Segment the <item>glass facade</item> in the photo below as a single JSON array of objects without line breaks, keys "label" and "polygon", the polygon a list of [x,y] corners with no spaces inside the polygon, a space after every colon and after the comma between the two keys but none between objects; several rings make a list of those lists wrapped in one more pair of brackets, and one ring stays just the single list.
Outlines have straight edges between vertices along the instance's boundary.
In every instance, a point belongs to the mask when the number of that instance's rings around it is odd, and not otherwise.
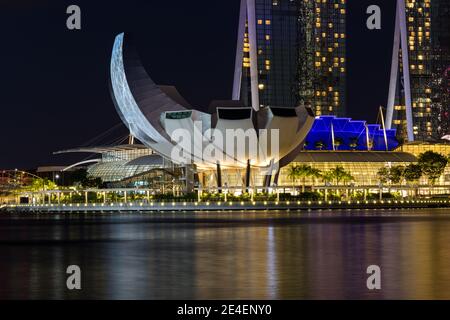
[{"label": "glass facade", "polygon": [[[409,143],[401,145],[396,151],[406,152],[414,155],[417,157],[422,153],[428,151],[432,151],[440,154],[444,156],[450,156],[450,143],[435,144],[427,143],[423,143],[417,142],[415,143]],[[447,165],[443,174],[436,183],[436,185],[450,185],[450,165]],[[420,183],[424,184],[428,183],[425,178],[422,178]]]},{"label": "glass facade", "polygon": [[346,0],[336,0],[332,1],[322,0],[300,1],[300,37],[299,48],[301,61],[298,68],[299,80],[299,99],[312,106],[317,116],[333,114],[341,116],[345,115],[346,95]]},{"label": "glass facade", "polygon": [[[258,89],[260,107],[274,106],[281,107],[296,107],[302,102],[313,107],[317,115],[328,114],[334,114],[341,115],[345,114],[346,92],[345,84],[346,80],[346,34],[345,30],[346,0],[255,0],[258,83]],[[252,105],[251,98],[251,52],[248,22],[246,20],[243,50],[241,92],[240,98],[248,105]]]},{"label": "glass facade", "polygon": [[[417,162],[417,158],[410,154],[404,151],[408,151],[416,155],[428,150],[440,151],[446,153],[450,151],[450,146],[440,146],[408,145],[408,147],[397,150],[402,152],[389,152],[327,151],[302,151],[295,161],[280,170],[277,186],[287,192],[291,192],[293,183],[292,179],[289,174],[290,166],[307,165],[324,172],[334,169],[338,166],[342,166],[346,172],[350,172],[353,178],[351,185],[355,187],[368,187],[378,189],[380,181],[378,175],[378,171],[382,168],[387,168],[395,166],[408,166],[409,164]],[[231,193],[241,193],[245,188],[245,170],[233,169],[226,169],[222,171],[222,178],[223,186],[227,188]],[[205,191],[215,192],[217,188],[216,171],[207,170],[200,173],[200,184]],[[253,168],[251,172],[250,186],[260,193],[264,184],[264,172]],[[441,187],[450,185],[450,166],[447,166],[444,173],[436,182],[435,187]],[[321,178],[316,178],[306,177],[304,181],[305,185],[309,188],[313,186],[318,187],[322,187],[326,185]],[[424,176],[416,183],[425,189],[429,186],[429,181]],[[303,179],[295,181],[296,191],[303,182]],[[401,181],[400,186],[409,186],[405,181]]]},{"label": "glass facade", "polygon": [[434,110],[432,118],[433,128],[437,129],[437,139],[450,134],[450,18],[450,1],[446,0],[432,0],[432,46],[434,51],[433,58],[433,63],[432,84],[431,88],[432,92],[432,109]]},{"label": "glass facade", "polygon": [[446,144],[439,144],[419,143],[408,143],[400,146],[396,151],[400,151],[410,153],[416,156],[418,156],[422,153],[423,153],[427,151],[432,151],[440,154],[446,156],[450,156],[450,143]]},{"label": "glass facade", "polygon": [[[255,0],[256,22],[256,32],[258,64],[258,87],[260,103],[260,107],[270,106],[285,107],[296,107],[298,102],[297,96],[298,84],[297,76],[298,52],[297,36],[298,32],[298,1],[274,0]],[[242,81],[241,98],[247,105],[251,105],[250,62],[250,47],[248,29],[247,23],[244,39],[244,51]]]},{"label": "glass facade", "polygon": [[123,181],[128,178],[136,176],[157,169],[164,168],[164,161],[162,157],[157,157],[161,160],[153,163],[145,164],[135,164],[137,165],[130,164],[130,161],[154,154],[152,150],[148,149],[135,149],[131,150],[115,150],[102,154],[102,161],[89,167],[88,170],[88,176],[92,178],[99,178],[106,183]]},{"label": "glass facade", "polygon": [[[442,78],[448,65],[448,36],[449,32],[448,15],[448,0],[405,0],[407,40],[409,55],[409,62],[414,138],[419,141],[436,140],[445,135],[448,128],[448,109],[443,101],[445,90],[441,86],[442,82],[439,78]],[[398,128],[399,137],[406,138],[405,102],[402,98],[402,92],[398,89],[395,108],[395,114],[393,124]],[[404,66],[400,63],[399,67],[401,73]],[[403,79],[398,79],[400,85]]]},{"label": "glass facade", "polygon": [[[389,166],[389,162],[358,162],[323,162],[299,163],[293,162],[292,165],[308,165],[323,172],[331,170],[341,165],[345,171],[350,172],[354,178],[353,182],[355,186],[371,186],[375,187],[380,183],[377,174],[380,169]],[[279,187],[285,187],[292,186],[292,179],[289,178],[289,166],[281,170],[280,174]],[[305,184],[308,186],[324,186],[324,182],[319,179],[306,178]],[[399,162],[394,164],[404,166],[411,164],[406,162]],[[295,185],[299,186],[299,181],[297,181]]]}]

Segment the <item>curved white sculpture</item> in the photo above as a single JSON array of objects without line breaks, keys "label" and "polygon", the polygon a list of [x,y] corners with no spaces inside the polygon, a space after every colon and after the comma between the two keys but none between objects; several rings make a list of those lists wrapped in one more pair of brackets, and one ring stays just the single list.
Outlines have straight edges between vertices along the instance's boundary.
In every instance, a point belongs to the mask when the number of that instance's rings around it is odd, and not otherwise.
[{"label": "curved white sculpture", "polygon": [[212,168],[219,164],[223,167],[244,168],[250,163],[253,167],[267,168],[282,165],[295,155],[313,124],[314,118],[311,108],[301,107],[294,109],[278,108],[274,107],[256,112],[249,107],[237,108],[217,108],[217,123],[213,129],[211,125],[211,115],[194,109],[187,109],[161,90],[151,79],[146,72],[128,36],[122,33],[116,37],[113,49],[111,63],[111,92],[119,115],[133,136],[162,156],[178,164],[186,163],[194,163],[200,168]]}]

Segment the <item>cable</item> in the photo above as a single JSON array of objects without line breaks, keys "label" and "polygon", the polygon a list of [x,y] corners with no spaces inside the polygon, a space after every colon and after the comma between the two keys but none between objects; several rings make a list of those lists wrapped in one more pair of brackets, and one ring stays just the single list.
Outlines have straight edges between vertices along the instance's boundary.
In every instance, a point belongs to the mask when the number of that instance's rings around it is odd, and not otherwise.
[{"label": "cable", "polygon": [[87,147],[93,145],[94,143],[99,141],[107,136],[117,129],[123,126],[123,124],[121,123],[119,123],[102,133],[91,139],[85,143],[80,146]]}]

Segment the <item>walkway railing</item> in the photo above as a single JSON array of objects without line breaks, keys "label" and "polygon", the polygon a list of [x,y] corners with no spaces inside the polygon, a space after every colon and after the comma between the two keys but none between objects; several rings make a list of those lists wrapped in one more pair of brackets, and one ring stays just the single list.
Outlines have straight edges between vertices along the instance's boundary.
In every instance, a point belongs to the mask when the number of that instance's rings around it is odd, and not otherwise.
[{"label": "walkway railing", "polygon": [[148,203],[144,202],[113,203],[69,204],[34,204],[8,205],[2,209],[9,211],[22,212],[53,212],[57,213],[72,212],[130,212],[135,211],[139,212],[166,211],[227,211],[268,210],[302,210],[325,209],[378,209],[385,208],[394,209],[405,208],[450,207],[450,199],[431,199],[427,200],[394,200],[352,201],[257,201],[250,202],[248,201],[234,202],[230,201],[224,202],[152,202]]}]

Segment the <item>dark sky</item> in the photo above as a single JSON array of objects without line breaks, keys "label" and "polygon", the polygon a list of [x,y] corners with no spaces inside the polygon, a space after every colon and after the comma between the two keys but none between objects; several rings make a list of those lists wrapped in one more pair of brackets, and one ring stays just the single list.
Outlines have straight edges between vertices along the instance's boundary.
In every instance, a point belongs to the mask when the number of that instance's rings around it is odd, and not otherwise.
[{"label": "dark sky", "polygon": [[[230,99],[231,92],[239,6],[240,0],[195,0],[147,1],[127,0],[108,1],[92,0],[2,0],[0,6],[0,28],[2,35],[0,58],[0,81],[1,135],[0,168],[32,168],[36,166],[71,162],[67,157],[51,155],[53,151],[81,146],[120,122],[109,94],[109,60],[115,35],[123,31],[133,32],[141,56],[148,72],[158,84],[174,84],[192,105],[207,105],[211,99]],[[348,46],[348,117],[375,121],[378,105],[386,105],[394,16],[394,0],[348,0],[347,18]],[[71,31],[66,28],[66,8],[72,4],[80,5],[82,12],[82,31]],[[382,9],[382,30],[370,31],[366,28],[366,7],[377,3]],[[126,134],[124,128],[114,131],[116,137]]]}]

